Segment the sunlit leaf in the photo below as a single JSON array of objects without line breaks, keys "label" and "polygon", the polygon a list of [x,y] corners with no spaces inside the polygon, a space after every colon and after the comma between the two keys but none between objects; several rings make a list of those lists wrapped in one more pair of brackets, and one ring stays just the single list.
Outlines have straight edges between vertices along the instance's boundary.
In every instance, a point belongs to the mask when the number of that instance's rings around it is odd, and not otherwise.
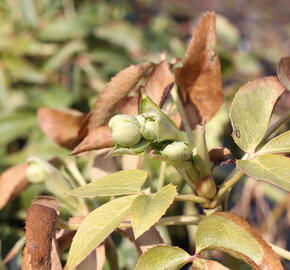
[{"label": "sunlit leaf", "polygon": [[267,129],[274,105],[284,89],[276,77],[266,77],[264,78],[255,80],[248,83],[239,89],[234,98],[230,110],[230,116],[233,129],[233,137],[236,143],[243,150],[247,152],[254,152],[256,148],[263,138]]},{"label": "sunlit leaf", "polygon": [[271,248],[261,237],[261,236],[254,231],[247,222],[238,216],[224,212],[217,212],[204,218],[199,225],[196,234],[196,253],[198,254],[203,251],[209,249],[215,249],[226,252],[239,259],[243,260],[256,269],[269,269],[282,270],[283,268],[278,257]]},{"label": "sunlit leaf", "polygon": [[71,191],[70,194],[77,196],[85,197],[106,196],[111,196],[131,194],[138,194],[141,188],[148,176],[148,172],[141,170],[137,169],[135,170],[125,170],[100,178],[96,181],[80,187]]},{"label": "sunlit leaf", "polygon": [[105,238],[111,234],[114,230],[122,221],[129,213],[131,204],[136,197],[136,195],[132,195],[130,196],[122,197],[109,202],[101,206],[90,213],[84,220],[79,227],[77,232],[73,240],[69,253],[67,262],[67,266],[69,270],[71,270],[82,261],[85,257],[89,255],[91,251],[97,247]]},{"label": "sunlit leaf", "polygon": [[136,239],[157,222],[161,218],[172,203],[177,193],[174,185],[170,184],[161,189],[160,191],[154,194],[150,195],[140,195],[133,201],[131,209],[131,221],[135,237]]},{"label": "sunlit leaf", "polygon": [[135,270],[178,270],[189,261],[190,257],[188,253],[181,249],[177,247],[167,246],[158,246],[150,249],[141,256],[138,261]]},{"label": "sunlit leaf", "polygon": [[290,192],[290,158],[284,156],[271,154],[263,154],[249,160],[237,160],[236,162],[238,167],[242,170],[248,175],[254,178],[264,180],[268,182],[278,186]]},{"label": "sunlit leaf", "polygon": [[271,140],[266,144],[265,144],[261,150],[259,150],[259,153],[286,153],[290,152],[290,131],[288,131],[276,137]]}]

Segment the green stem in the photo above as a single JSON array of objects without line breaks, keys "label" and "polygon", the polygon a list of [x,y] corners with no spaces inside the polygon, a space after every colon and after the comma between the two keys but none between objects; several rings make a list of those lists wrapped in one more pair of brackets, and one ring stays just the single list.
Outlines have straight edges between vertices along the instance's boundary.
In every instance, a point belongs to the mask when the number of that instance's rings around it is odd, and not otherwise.
[{"label": "green stem", "polygon": [[191,202],[204,204],[205,203],[209,203],[209,202],[206,198],[200,197],[196,195],[192,194],[187,194],[183,195],[178,195],[175,197],[175,201],[189,201]]},{"label": "green stem", "polygon": [[185,111],[181,100],[179,96],[176,84],[175,83],[173,90],[172,88],[172,95],[174,101],[175,101],[177,108],[177,110],[181,117],[188,139],[189,143],[192,144],[194,143],[192,132],[192,130],[189,122]]},{"label": "green stem", "polygon": [[273,244],[270,244],[270,245],[276,254],[283,258],[284,258],[290,261],[290,252],[280,247]]},{"label": "green stem", "polygon": [[[155,225],[158,226],[167,226],[186,225],[198,225],[200,222],[203,216],[202,215],[198,215],[186,216],[182,215],[184,216],[174,216],[161,218]],[[130,223],[131,222],[122,222],[119,226],[119,228],[123,229],[130,228],[132,227]]]},{"label": "green stem", "polygon": [[218,206],[218,205],[224,197],[227,192],[239,181],[244,174],[241,170],[236,171],[236,169],[234,173],[224,184],[223,183],[217,193],[210,204],[210,208],[214,208],[214,207]]},{"label": "green stem", "polygon": [[81,174],[76,164],[76,161],[74,160],[65,160],[65,163],[67,168],[74,178],[78,183],[81,186],[83,186],[87,184],[85,180]]},{"label": "green stem", "polygon": [[157,187],[157,191],[158,191],[163,187],[165,179],[165,178],[166,162],[162,161],[160,166],[159,179],[158,177]]}]

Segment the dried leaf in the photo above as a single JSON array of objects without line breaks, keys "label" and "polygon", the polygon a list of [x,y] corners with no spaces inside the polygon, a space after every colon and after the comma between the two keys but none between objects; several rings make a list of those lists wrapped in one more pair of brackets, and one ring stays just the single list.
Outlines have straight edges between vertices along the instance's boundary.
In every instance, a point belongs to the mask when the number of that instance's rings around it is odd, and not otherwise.
[{"label": "dried leaf", "polygon": [[277,70],[277,74],[280,81],[283,85],[284,87],[290,91],[290,56],[285,57],[281,58],[278,64]]},{"label": "dried leaf", "polygon": [[50,259],[51,252],[51,248],[52,240],[54,236],[55,232],[55,228],[57,216],[55,209],[39,204],[38,205],[37,201],[32,203],[32,205],[28,211],[28,215],[26,219],[26,227],[25,225],[26,232],[25,236],[26,240],[26,245],[27,251],[30,257],[30,262],[33,270],[51,270],[51,257]]},{"label": "dried leaf", "polygon": [[193,261],[193,265],[192,270],[230,270],[230,269],[224,266],[218,262],[211,260],[207,260],[199,258],[198,258]]},{"label": "dried leaf", "polygon": [[75,110],[59,111],[61,110],[52,109],[44,107],[37,110],[37,114],[38,120],[41,128],[44,133],[51,139],[58,144],[67,148],[72,149],[76,144],[76,137],[77,139],[79,129],[84,118],[83,114]]},{"label": "dried leaf", "polygon": [[222,165],[228,162],[229,161],[231,162],[232,155],[229,149],[228,148],[218,147],[214,147],[209,151],[209,155],[210,161],[214,163],[214,165]]},{"label": "dried leaf", "polygon": [[[200,21],[193,31],[191,40],[186,52],[182,67],[176,68],[176,82],[184,102],[186,102],[189,98],[192,103],[197,109],[199,115],[203,121],[207,121],[211,119],[219,109],[223,102],[222,83],[219,58],[215,51],[216,45],[216,34],[215,25],[216,17],[213,12],[207,12],[202,17]],[[189,118],[193,117],[191,114]]]},{"label": "dried leaf", "polygon": [[8,201],[17,195],[30,184],[25,175],[26,174],[27,164],[25,163],[10,168],[3,172],[0,177],[0,209],[1,209],[6,205]]},{"label": "dried leaf", "polygon": [[51,252],[50,256],[51,264],[51,270],[62,270],[62,266],[61,262],[60,255],[61,254],[59,250],[57,241],[56,241],[55,237],[53,237],[51,247]]},{"label": "dried leaf", "polygon": [[93,165],[91,169],[90,176],[92,181],[94,181],[100,178],[108,175],[117,171],[118,169],[117,163],[116,162],[114,158],[111,158],[107,156],[108,154],[108,152],[98,155],[94,158]]},{"label": "dried leaf", "polygon": [[94,105],[88,126],[89,133],[94,130],[98,127],[105,124],[109,119],[120,101],[133,89],[142,77],[148,70],[151,66],[151,64],[145,63],[144,64],[132,65],[121,71],[114,77],[112,78],[98,98]]},{"label": "dried leaf", "polygon": [[164,60],[158,64],[154,67],[149,75],[143,90],[145,94],[146,95],[150,97],[154,102],[155,103],[161,107],[165,101],[166,97],[173,86],[174,78],[169,68],[168,62]]},{"label": "dried leaf", "polygon": [[118,105],[119,109],[121,114],[134,115],[138,114],[138,106],[139,100],[138,96],[133,96],[135,97],[126,97],[122,99]]},{"label": "dried leaf", "polygon": [[115,143],[112,138],[111,134],[108,127],[106,126],[101,126],[92,131],[84,138],[82,142],[75,147],[72,152],[73,155],[88,151],[99,149],[111,147],[115,145]]},{"label": "dried leaf", "polygon": [[262,238],[259,234],[255,232],[245,220],[238,216],[224,212],[217,212],[213,214],[206,216],[199,225],[196,234],[196,254],[208,249],[217,249],[226,252],[239,259],[243,260],[249,264],[250,264],[253,269],[258,270],[266,269],[269,270],[282,270],[283,268],[278,257],[272,249]]}]

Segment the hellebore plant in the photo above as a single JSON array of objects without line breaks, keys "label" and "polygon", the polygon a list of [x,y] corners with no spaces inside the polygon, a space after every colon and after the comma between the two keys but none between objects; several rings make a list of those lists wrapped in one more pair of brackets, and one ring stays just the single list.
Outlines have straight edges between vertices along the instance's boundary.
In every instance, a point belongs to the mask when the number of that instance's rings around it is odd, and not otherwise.
[{"label": "hellebore plant", "polygon": [[[121,158],[138,158],[138,163],[143,157],[162,160],[158,170],[159,177],[157,185],[147,170],[139,169],[139,164],[120,171],[116,168],[113,173],[100,177],[89,183],[79,169],[75,159],[46,161],[32,156],[22,169],[31,183],[43,183],[45,190],[58,199],[61,209],[74,218],[66,221],[60,218],[56,200],[46,197],[39,197],[33,202],[26,219],[26,241],[23,258],[25,264],[36,268],[45,263],[49,270],[51,254],[58,254],[58,244],[63,252],[69,248],[66,266],[68,270],[79,269],[102,269],[104,264],[104,252],[110,269],[119,270],[116,247],[111,234],[115,231],[132,242],[140,255],[135,266],[135,270],[151,270],[180,269],[187,266],[194,270],[229,269],[212,259],[209,250],[217,250],[243,261],[256,270],[283,270],[279,257],[290,259],[290,252],[265,241],[243,218],[229,212],[228,203],[232,189],[244,176],[264,181],[290,192],[290,131],[280,132],[279,128],[289,122],[290,115],[289,111],[278,120],[269,126],[274,106],[284,91],[289,91],[290,57],[285,57],[279,65],[278,75],[254,80],[241,87],[234,96],[229,111],[234,142],[245,154],[239,159],[228,158],[229,150],[221,147],[208,149],[206,135],[209,120],[218,112],[223,103],[219,58],[215,51],[215,13],[206,13],[193,32],[193,36],[182,63],[173,61],[170,66],[164,58],[159,64],[145,63],[131,66],[121,71],[108,83],[96,102],[92,110],[87,116],[53,111],[53,115],[60,115],[65,119],[73,120],[65,123],[75,132],[73,140],[71,134],[58,134],[53,127],[59,117],[54,117],[53,121],[43,121],[43,113],[53,110],[42,109],[39,117],[42,128],[52,138],[71,149],[73,155],[94,150],[106,151],[108,159],[103,159],[104,152],[100,153],[102,161],[120,163]],[[165,226],[185,226],[195,254],[190,254],[179,247],[174,247],[160,236],[159,230],[166,236]],[[194,206],[194,214],[166,215],[168,209],[175,206],[179,201]],[[213,170],[225,163],[235,163],[236,167],[220,181]],[[174,167],[180,180],[177,185],[173,178],[165,181],[165,168]],[[137,88],[139,82],[139,95],[129,96],[129,92]],[[42,241],[44,247],[35,252],[38,241]],[[130,112],[112,116],[116,110]],[[42,231],[40,239],[34,240],[37,231]],[[90,262],[94,267],[81,268]],[[55,229],[61,229],[57,239]],[[146,78],[144,85],[141,79]]]}]

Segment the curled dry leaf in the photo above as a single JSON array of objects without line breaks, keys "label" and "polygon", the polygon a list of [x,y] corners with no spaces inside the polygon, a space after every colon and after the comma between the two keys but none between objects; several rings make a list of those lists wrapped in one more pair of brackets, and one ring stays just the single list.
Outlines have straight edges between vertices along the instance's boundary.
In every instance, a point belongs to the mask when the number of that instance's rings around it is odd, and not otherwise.
[{"label": "curled dry leaf", "polygon": [[133,229],[131,228],[124,230],[120,230],[121,233],[126,237],[133,243],[140,254],[144,254],[147,250],[156,246],[165,245],[165,244],[160,234],[156,228],[152,227],[142,235],[136,240],[134,236]]},{"label": "curled dry leaf", "polygon": [[144,63],[137,65],[132,65],[121,71],[114,77],[111,80],[106,86],[102,93],[101,93],[93,107],[92,112],[88,125],[88,131],[89,133],[96,128],[100,126],[105,124],[109,119],[120,101],[136,86],[139,81],[148,70],[152,64]]},{"label": "curled dry leaf", "polygon": [[78,134],[79,129],[85,116],[81,113],[79,111],[73,110],[59,111],[61,110],[52,109],[45,107],[38,109],[37,114],[38,120],[41,128],[44,133],[51,139],[58,144],[69,149],[71,149],[76,145],[76,141]]},{"label": "curled dry leaf", "polygon": [[[79,145],[74,149],[73,154],[75,154],[95,149],[104,148],[110,146],[104,146],[100,147],[103,141],[99,142],[99,140],[95,138],[96,134],[100,136],[98,128],[107,123],[113,112],[115,110],[122,99],[126,97],[131,90],[133,90],[143,76],[149,69],[152,65],[148,63],[142,63],[144,64],[132,65],[121,71],[114,77],[111,80],[107,85],[96,101],[92,110],[86,117],[83,122],[79,130],[78,137],[78,141],[81,141]],[[107,145],[111,137],[108,138]],[[104,140],[103,136],[100,137]]]},{"label": "curled dry leaf", "polygon": [[230,269],[224,266],[218,262],[217,261],[201,259],[202,258],[197,258],[193,260],[192,270],[230,270]]},{"label": "curled dry leaf", "polygon": [[155,103],[161,107],[165,101],[166,98],[170,91],[173,86],[174,80],[174,78],[171,72],[168,64],[166,60],[164,60],[155,66],[150,73],[147,80],[143,90],[146,95],[151,98],[154,102]]},{"label": "curled dry leaf", "polygon": [[214,163],[214,165],[223,165],[225,164],[233,161],[232,159],[232,155],[229,149],[228,148],[220,147],[214,147],[209,151],[209,155],[210,161]]},{"label": "curled dry leaf", "polygon": [[55,227],[57,218],[57,214],[55,209],[44,205],[52,205],[54,208],[54,204],[48,201],[46,202],[42,199],[39,205],[37,200],[33,202],[31,206],[28,211],[28,215],[26,219],[26,223],[25,227],[26,231],[25,235],[27,252],[24,252],[24,261],[28,261],[31,266],[33,270],[51,270],[51,258],[52,242],[55,235]]},{"label": "curled dry leaf", "polygon": [[[194,118],[201,118],[202,121],[207,121],[211,119],[219,109],[223,102],[222,83],[219,58],[215,51],[216,45],[216,31],[215,27],[216,23],[216,18],[215,14],[211,12],[207,12],[202,17],[198,24],[194,29],[192,34],[192,38],[186,52],[182,67],[177,68],[175,73],[176,81],[184,103],[186,103],[189,99],[199,113]],[[189,115],[189,118],[193,118],[193,115]],[[191,106],[187,103],[187,107]]]},{"label": "curled dry leaf", "polygon": [[278,64],[277,70],[277,74],[280,81],[284,87],[290,91],[290,56],[285,57],[281,58]]},{"label": "curled dry leaf", "polygon": [[23,190],[30,184],[26,177],[26,174],[27,164],[25,163],[10,168],[3,172],[0,176],[0,209],[1,209],[6,205],[8,201],[17,195]]},{"label": "curled dry leaf", "polygon": [[230,254],[233,256],[245,261],[255,270],[283,270],[283,268],[278,257],[269,244],[266,243],[258,233],[254,231],[246,221],[240,217],[236,215],[223,212],[217,212],[213,214],[206,216],[199,225],[196,234],[196,254],[198,254],[204,250],[211,249],[216,249]]},{"label": "curled dry leaf", "polygon": [[115,144],[113,140],[110,132],[108,127],[106,126],[102,126],[96,128],[89,133],[77,147],[73,149],[72,154],[74,155],[87,151],[111,147]]}]

